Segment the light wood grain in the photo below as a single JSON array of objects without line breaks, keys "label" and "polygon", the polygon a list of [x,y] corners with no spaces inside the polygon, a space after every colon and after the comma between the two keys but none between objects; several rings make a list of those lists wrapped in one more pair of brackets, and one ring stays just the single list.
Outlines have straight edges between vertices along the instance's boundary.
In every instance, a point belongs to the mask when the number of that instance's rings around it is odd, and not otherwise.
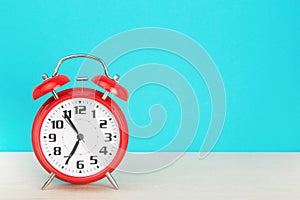
[{"label": "light wood grain", "polygon": [[1,173],[0,184],[0,199],[123,199],[141,199],[145,200],[172,199],[199,199],[207,200],[211,199],[246,200],[271,199],[300,200],[300,153],[214,153],[203,160],[198,160],[198,153],[188,153],[179,160],[169,167],[154,173],[136,175],[119,172],[113,172],[120,186],[120,190],[114,190],[107,180],[102,180],[94,184],[84,185],[74,185],[66,184],[56,180],[51,184],[47,190],[41,192],[40,187],[47,178],[48,174],[40,167],[32,153],[0,153],[0,157],[1,161],[0,166]]}]

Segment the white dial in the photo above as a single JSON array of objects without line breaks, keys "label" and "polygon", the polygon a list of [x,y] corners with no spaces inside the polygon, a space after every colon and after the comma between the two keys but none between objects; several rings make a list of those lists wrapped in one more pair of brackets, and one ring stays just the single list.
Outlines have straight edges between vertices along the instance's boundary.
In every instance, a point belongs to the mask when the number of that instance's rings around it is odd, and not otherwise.
[{"label": "white dial", "polygon": [[47,115],[42,124],[40,137],[41,147],[45,157],[51,165],[59,171],[67,175],[77,177],[83,177],[95,174],[103,170],[114,158],[118,150],[120,139],[120,134],[118,124],[113,114],[104,106],[100,103],[94,100],[86,98],[74,98],[62,102],[55,106]]}]

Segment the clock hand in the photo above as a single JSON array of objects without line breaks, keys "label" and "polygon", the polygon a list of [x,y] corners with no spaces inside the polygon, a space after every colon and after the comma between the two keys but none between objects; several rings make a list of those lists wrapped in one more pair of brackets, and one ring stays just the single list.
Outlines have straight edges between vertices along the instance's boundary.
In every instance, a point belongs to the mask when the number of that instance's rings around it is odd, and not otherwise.
[{"label": "clock hand", "polygon": [[83,135],[79,133],[78,129],[76,127],[68,115],[64,115],[66,116],[62,116],[67,122],[71,127],[77,134],[77,137],[78,139],[84,141],[82,142],[86,142],[83,140]]},{"label": "clock hand", "polygon": [[67,115],[63,116],[63,117],[71,127],[77,134],[78,136],[79,133],[76,127],[68,115]]},{"label": "clock hand", "polygon": [[66,157],[68,157],[65,163],[67,165],[70,159],[74,154],[79,144],[79,141],[81,140],[77,140],[70,154],[68,154],[70,155]]}]

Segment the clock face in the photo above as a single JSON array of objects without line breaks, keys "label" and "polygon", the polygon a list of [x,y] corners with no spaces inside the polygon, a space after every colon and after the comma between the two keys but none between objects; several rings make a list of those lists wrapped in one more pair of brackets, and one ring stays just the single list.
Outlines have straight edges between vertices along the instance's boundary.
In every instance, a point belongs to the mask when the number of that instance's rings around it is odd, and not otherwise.
[{"label": "clock face", "polygon": [[117,154],[120,141],[120,134],[118,124],[113,114],[103,105],[97,101],[87,98],[72,98],[61,102],[48,112],[42,123],[40,134],[40,145],[45,158],[52,166],[63,174],[75,177],[84,177],[96,174],[106,168],[112,161]]}]

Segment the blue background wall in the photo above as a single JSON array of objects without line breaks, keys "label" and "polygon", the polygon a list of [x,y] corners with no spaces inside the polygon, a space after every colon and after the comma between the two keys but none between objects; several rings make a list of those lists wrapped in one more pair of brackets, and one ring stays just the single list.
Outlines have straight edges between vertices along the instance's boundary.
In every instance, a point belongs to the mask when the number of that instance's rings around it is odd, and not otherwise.
[{"label": "blue background wall", "polygon": [[[1,94],[0,103],[1,107],[0,124],[0,151],[31,151],[30,133],[32,121],[36,112],[41,105],[43,101],[34,102],[31,98],[31,92],[34,87],[41,82],[40,75],[44,72],[51,73],[58,59],[66,55],[79,52],[89,52],[102,41],[115,34],[131,29],[145,27],[159,27],[173,29],[191,37],[204,47],[216,63],[224,81],[227,97],[227,113],[225,125],[220,139],[215,147],[214,151],[300,151],[300,130],[299,126],[300,118],[299,82],[300,64],[300,24],[299,20],[300,2],[295,0],[275,1],[237,1],[233,0],[227,1],[164,1],[160,0],[144,1],[73,1],[35,1],[2,1],[0,8],[0,35],[1,53],[0,57],[1,73]],[[141,151],[152,149],[133,140],[129,147],[129,151]],[[198,150],[204,136],[200,127],[198,136],[189,150],[194,151]],[[124,59],[129,67],[137,58],[142,59],[140,54],[134,54]],[[74,76],[74,69],[66,67],[62,72]],[[143,95],[135,100],[137,105],[142,105]],[[200,77],[191,76],[189,81],[196,82]],[[157,89],[151,87],[146,91],[150,93]],[[143,54],[145,60],[155,61]],[[131,68],[121,70],[126,72]],[[162,134],[168,134],[168,129]],[[77,61],[72,64],[81,64]],[[167,64],[172,66],[172,61]],[[206,96],[210,94],[203,92]],[[169,141],[159,141],[165,143]]]}]

